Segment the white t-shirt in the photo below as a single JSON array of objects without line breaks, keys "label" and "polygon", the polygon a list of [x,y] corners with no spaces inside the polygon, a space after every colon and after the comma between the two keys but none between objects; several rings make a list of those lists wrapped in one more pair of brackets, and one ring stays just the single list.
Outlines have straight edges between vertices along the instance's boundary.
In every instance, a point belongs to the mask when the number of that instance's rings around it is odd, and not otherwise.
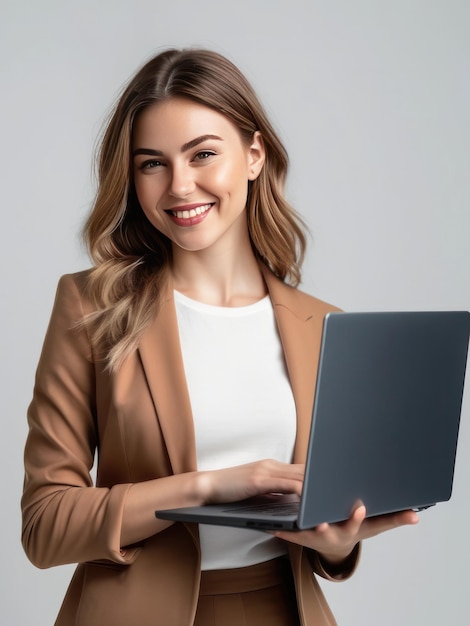
[{"label": "white t-shirt", "polygon": [[[217,307],[193,300],[175,291],[175,300],[182,352],[194,421],[198,466],[198,470],[215,470],[269,458],[291,463],[296,433],[296,410],[271,303],[269,296],[251,305],[240,307]],[[286,553],[285,544],[266,533],[253,530],[200,525],[200,532],[203,570],[242,567],[265,561]]]}]

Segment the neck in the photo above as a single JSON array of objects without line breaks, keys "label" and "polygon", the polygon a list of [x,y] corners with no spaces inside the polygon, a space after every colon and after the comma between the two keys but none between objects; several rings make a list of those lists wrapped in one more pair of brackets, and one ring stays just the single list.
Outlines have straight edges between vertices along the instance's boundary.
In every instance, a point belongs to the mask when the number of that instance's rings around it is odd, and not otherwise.
[{"label": "neck", "polygon": [[265,296],[267,292],[258,262],[252,249],[247,231],[246,235],[233,242],[221,241],[207,249],[196,251],[186,251],[174,245],[173,252],[172,272],[174,288],[185,295],[199,301],[217,306],[245,306],[259,300]]}]

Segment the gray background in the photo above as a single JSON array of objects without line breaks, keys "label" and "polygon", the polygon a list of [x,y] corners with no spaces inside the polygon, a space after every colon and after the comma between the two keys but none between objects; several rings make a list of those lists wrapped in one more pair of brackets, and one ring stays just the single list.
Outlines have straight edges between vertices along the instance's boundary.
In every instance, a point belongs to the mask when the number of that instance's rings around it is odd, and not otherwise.
[{"label": "gray background", "polygon": [[[292,166],[287,195],[309,222],[313,236],[304,274],[304,289],[349,310],[400,309],[469,309],[470,299],[469,209],[470,7],[468,0],[291,0],[241,1],[98,1],[0,1],[1,126],[2,304],[1,373],[3,403],[1,450],[3,489],[1,504],[2,550],[0,622],[9,626],[52,625],[72,571],[72,565],[39,572],[26,559],[21,549],[19,503],[22,481],[22,450],[26,433],[25,412],[31,396],[34,373],[59,275],[88,266],[77,235],[94,194],[90,163],[95,140],[110,105],[122,84],[150,55],[167,46],[200,45],[216,49],[233,59],[254,83],[290,153]],[[396,530],[366,543],[361,567],[352,580],[341,584],[321,583],[341,626],[442,625],[462,626],[470,621],[469,560],[470,397],[466,390],[453,496],[450,502],[423,513],[417,527]]]}]

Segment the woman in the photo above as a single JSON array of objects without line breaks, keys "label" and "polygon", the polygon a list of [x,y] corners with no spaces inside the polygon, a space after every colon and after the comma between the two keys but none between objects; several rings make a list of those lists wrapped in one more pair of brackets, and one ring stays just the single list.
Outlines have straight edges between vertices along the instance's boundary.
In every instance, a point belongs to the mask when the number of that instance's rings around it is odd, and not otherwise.
[{"label": "woman", "polygon": [[[23,498],[23,545],[28,556],[39,568],[68,563],[79,563],[56,622],[57,626],[184,625],[225,624],[318,625],[335,624],[313,572],[334,581],[346,578],[355,570],[361,540],[394,527],[418,520],[413,512],[367,520],[362,505],[342,524],[324,524],[304,532],[275,534],[172,523],[156,519],[154,510],[214,502],[234,501],[264,492],[301,492],[322,319],[333,307],[297,290],[305,241],[301,221],[282,195],[287,168],[286,153],[249,84],[236,67],[220,55],[204,50],[168,50],[149,61],[132,79],[116,105],[101,143],[98,193],[84,232],[94,264],[91,270],[61,278],[37,373],[34,395],[28,415],[30,429],[25,451],[25,482]],[[89,475],[97,452],[96,487]]]}]

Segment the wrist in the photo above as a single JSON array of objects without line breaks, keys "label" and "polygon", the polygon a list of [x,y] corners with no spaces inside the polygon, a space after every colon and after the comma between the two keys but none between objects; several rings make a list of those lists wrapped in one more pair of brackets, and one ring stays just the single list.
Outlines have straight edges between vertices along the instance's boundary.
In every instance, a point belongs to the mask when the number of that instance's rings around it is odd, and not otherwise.
[{"label": "wrist", "polygon": [[325,552],[318,552],[318,556],[323,567],[330,572],[341,572],[344,570],[348,570],[351,566],[353,567],[358,557],[360,543],[358,542],[353,547],[348,550],[333,553]]},{"label": "wrist", "polygon": [[193,493],[197,502],[197,505],[203,505],[208,503],[212,500],[213,496],[213,489],[210,478],[210,472],[194,472]]},{"label": "wrist", "polygon": [[324,565],[326,569],[331,569],[342,568],[354,555],[354,559],[358,548],[359,544],[355,544],[351,549],[351,547],[344,549],[346,550],[331,552],[318,552],[321,561]]}]

